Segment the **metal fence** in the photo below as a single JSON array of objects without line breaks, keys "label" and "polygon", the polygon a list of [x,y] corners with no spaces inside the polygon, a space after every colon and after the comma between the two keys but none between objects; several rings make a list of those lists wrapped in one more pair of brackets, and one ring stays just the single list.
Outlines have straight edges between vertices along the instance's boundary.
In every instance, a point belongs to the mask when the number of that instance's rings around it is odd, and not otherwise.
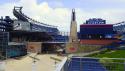
[{"label": "metal fence", "polygon": [[8,58],[14,57],[23,56],[27,54],[27,52],[26,45],[23,43],[9,42],[9,32],[0,32],[0,60],[4,60]]},{"label": "metal fence", "polygon": [[71,59],[67,61],[66,62],[62,68],[63,69],[59,71],[125,71],[125,59],[123,58],[90,58],[86,57],[88,58],[84,57],[71,57],[73,58],[69,58]]},{"label": "metal fence", "polygon": [[7,58],[6,50],[8,47],[9,35],[9,33],[7,32],[0,32],[0,60],[2,60],[6,58]]}]

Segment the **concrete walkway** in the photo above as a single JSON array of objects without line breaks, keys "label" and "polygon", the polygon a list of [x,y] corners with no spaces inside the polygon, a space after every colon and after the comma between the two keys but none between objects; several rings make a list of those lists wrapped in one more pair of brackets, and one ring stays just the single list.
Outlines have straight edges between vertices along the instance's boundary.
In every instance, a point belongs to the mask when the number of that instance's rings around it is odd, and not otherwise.
[{"label": "concrete walkway", "polygon": [[[54,57],[59,59],[62,60],[63,60],[64,57],[60,56],[58,56],[55,54],[42,54],[37,56],[38,59],[41,59],[34,64],[33,61],[33,59],[28,56],[35,56],[36,54],[35,53],[31,53],[31,54],[21,58],[17,59],[10,59],[6,61],[6,70],[4,71],[54,71],[56,66],[55,65],[55,60],[54,60],[49,57]],[[98,53],[100,51],[93,51],[95,52],[83,53],[71,54],[67,57],[76,56],[84,56],[95,53]]]},{"label": "concrete walkway", "polygon": [[[60,59],[61,60],[65,57],[58,56],[54,54],[47,54],[43,55],[38,55],[37,58],[41,60],[39,61],[37,61],[34,65],[33,63],[33,59],[32,59],[28,56],[22,58],[17,60],[15,59],[10,59],[6,61],[6,70],[4,71],[54,71],[55,67],[55,60],[51,59],[50,58],[50,57],[54,57]],[[30,56],[34,56],[36,54],[30,54]]]}]

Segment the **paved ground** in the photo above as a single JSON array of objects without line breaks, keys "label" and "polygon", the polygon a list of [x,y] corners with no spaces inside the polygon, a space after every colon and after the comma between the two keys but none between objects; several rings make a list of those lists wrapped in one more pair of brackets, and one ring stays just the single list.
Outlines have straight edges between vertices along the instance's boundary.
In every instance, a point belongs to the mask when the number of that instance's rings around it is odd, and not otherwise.
[{"label": "paved ground", "polygon": [[[64,57],[58,56],[54,54],[44,54],[42,55],[38,55],[37,58],[41,60],[39,61],[37,61],[35,65],[32,63],[34,61],[28,56],[24,57],[20,59],[10,59],[6,61],[6,70],[4,71],[54,71],[55,67],[55,60],[51,59],[50,58],[50,57],[54,57],[62,60]],[[30,54],[30,56],[34,56],[36,54]]]},{"label": "paved ground", "polygon": [[[10,59],[6,61],[6,70],[4,71],[54,71],[55,69],[55,60],[51,59],[50,58],[50,57],[54,57],[59,59],[62,60],[63,60],[64,57],[60,56],[58,56],[55,54],[42,54],[37,56],[38,59],[41,59],[34,64],[33,63],[33,59],[28,56],[34,56],[37,54],[33,53],[35,54],[32,53],[32,54],[26,56],[18,59]],[[78,56],[76,55],[82,56],[90,54],[96,53],[99,51],[94,51],[96,52],[87,53],[73,54],[69,55],[69,57],[74,55]]]}]

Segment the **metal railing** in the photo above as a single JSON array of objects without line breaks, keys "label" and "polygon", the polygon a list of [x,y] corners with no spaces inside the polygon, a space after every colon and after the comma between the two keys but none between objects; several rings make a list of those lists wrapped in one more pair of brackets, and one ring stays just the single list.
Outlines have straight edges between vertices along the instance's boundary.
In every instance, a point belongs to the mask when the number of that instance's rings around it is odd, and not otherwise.
[{"label": "metal railing", "polygon": [[68,71],[68,60],[66,56],[60,64],[59,63],[55,70],[56,71]]},{"label": "metal railing", "polygon": [[55,70],[58,71],[125,71],[125,58],[97,58],[83,57],[74,57],[70,58],[70,60],[65,60],[65,64],[63,61],[63,64],[59,70]]}]

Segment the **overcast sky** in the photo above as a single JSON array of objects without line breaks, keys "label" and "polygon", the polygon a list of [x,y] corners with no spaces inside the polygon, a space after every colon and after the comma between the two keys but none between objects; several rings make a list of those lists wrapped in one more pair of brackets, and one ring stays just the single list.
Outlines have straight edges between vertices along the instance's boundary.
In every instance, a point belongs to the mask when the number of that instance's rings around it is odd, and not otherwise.
[{"label": "overcast sky", "polygon": [[117,23],[123,21],[125,21],[125,0],[0,0],[0,16],[8,16],[6,15],[13,17],[11,18],[16,18],[13,15],[12,10],[14,6],[23,6],[23,12],[30,17],[41,22],[43,22],[52,25],[58,26],[58,28],[62,31],[69,31],[69,29],[71,18],[71,9],[74,8],[76,9],[76,15],[78,27],[79,30],[79,25],[83,23],[86,20],[90,18],[102,18],[106,20],[107,20],[107,24],[112,24]]}]

